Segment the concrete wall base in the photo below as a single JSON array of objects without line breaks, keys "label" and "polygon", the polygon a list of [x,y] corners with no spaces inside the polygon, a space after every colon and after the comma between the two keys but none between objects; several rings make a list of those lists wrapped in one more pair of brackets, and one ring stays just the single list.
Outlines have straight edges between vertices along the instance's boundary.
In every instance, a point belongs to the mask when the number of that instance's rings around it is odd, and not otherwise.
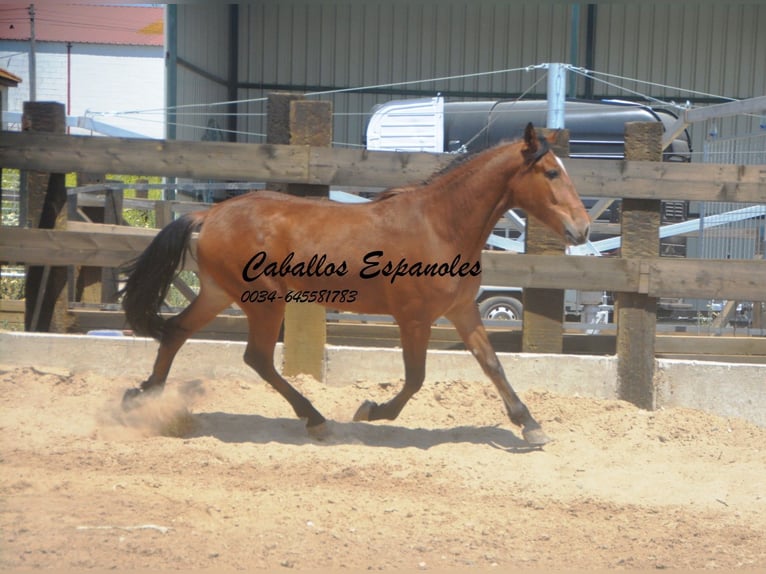
[{"label": "concrete wall base", "polygon": [[[657,390],[657,407],[686,407],[702,410],[723,416],[742,418],[766,427],[766,365],[738,364],[657,359],[654,379]],[[75,372],[91,372],[132,377],[142,381],[150,372],[158,346],[157,342],[147,338],[0,332],[0,364],[57,368]],[[590,356],[547,354],[500,353],[500,358],[510,382],[517,391],[547,390],[558,394],[606,399],[617,399],[617,361],[615,356]],[[395,381],[403,378],[404,369],[400,349],[390,349],[326,346],[326,385],[341,386],[360,381]],[[171,379],[218,378],[250,378],[257,376],[242,360],[245,342],[189,340],[178,353],[171,372]],[[426,382],[457,380],[489,382],[472,355],[466,351],[434,351],[428,353]],[[282,347],[278,345],[274,356],[278,365],[282,360]]]}]

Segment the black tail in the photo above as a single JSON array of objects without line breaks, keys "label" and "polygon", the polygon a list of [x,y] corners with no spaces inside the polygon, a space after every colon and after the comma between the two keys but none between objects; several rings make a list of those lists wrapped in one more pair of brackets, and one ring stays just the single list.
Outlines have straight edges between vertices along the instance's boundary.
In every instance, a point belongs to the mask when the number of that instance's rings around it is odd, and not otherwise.
[{"label": "black tail", "polygon": [[151,336],[159,341],[163,333],[164,321],[158,314],[178,268],[182,266],[185,253],[192,233],[201,227],[203,218],[199,213],[184,215],[163,228],[140,256],[126,265],[122,271],[129,275],[126,283],[120,294],[124,295],[122,303],[127,319],[137,335]]}]

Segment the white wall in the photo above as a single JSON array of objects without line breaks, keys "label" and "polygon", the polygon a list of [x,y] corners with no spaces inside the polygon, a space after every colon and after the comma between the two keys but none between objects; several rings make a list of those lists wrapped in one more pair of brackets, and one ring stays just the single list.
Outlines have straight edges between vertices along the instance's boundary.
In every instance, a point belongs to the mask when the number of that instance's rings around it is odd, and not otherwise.
[{"label": "white wall", "polygon": [[[91,115],[96,120],[153,138],[164,138],[164,48],[151,46],[127,46],[84,44],[74,44],[71,49],[71,70],[67,71],[67,46],[62,43],[38,42],[37,47],[37,101],[56,101],[67,105],[67,87],[69,83],[70,95],[68,115],[75,116]],[[28,42],[2,41],[0,45],[0,66],[23,79],[19,86],[8,91],[8,111],[23,111],[23,102],[29,99]],[[71,133],[89,133],[74,128]],[[143,113],[124,113],[143,110]],[[111,115],[102,115],[106,111]]]}]

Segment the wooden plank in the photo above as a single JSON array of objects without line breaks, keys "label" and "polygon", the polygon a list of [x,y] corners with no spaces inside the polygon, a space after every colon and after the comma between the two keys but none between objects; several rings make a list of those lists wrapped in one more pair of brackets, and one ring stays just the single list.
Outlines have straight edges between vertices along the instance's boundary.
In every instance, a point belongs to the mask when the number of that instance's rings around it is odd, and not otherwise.
[{"label": "wooden plank", "polygon": [[[101,230],[93,232],[46,230],[2,227],[0,231],[0,260],[9,263],[22,263],[40,265],[85,265],[103,267],[119,267],[137,256],[146,249],[157,230],[152,234],[140,232],[135,228],[130,228],[124,233],[117,231],[111,233]],[[184,269],[197,270],[196,263],[192,257],[186,257]],[[194,253],[197,234],[193,234],[191,248]]]},{"label": "wooden plank", "polygon": [[[154,200],[142,198],[123,198],[123,205],[125,209],[139,209],[152,211],[156,209],[158,204],[164,203],[169,205],[171,210],[176,213],[186,213],[196,211],[209,209],[212,205],[203,203],[191,201],[165,200]],[[77,193],[78,202],[78,206],[83,207],[103,207],[105,202],[105,198],[104,194],[85,192]]]},{"label": "wooden plank", "polygon": [[152,228],[133,227],[110,224],[93,223],[76,221],[69,221],[67,224],[67,230],[82,233],[97,233],[122,236],[131,235],[150,237],[154,237],[160,230]]},{"label": "wooden plank", "polygon": [[394,187],[423,181],[455,159],[455,155],[408,152],[391,152],[369,151],[365,149],[319,148],[310,148],[310,170],[314,181],[333,186],[364,187]]},{"label": "wooden plank", "polygon": [[568,159],[566,163],[568,172],[581,196],[614,197],[645,199],[715,201],[755,203],[766,203],[766,165],[752,165],[698,164],[637,161],[630,160],[619,161]]},{"label": "wooden plank", "polygon": [[766,356],[740,355],[724,355],[720,354],[702,356],[694,354],[692,350],[690,354],[673,354],[657,353],[656,358],[679,360],[698,361],[706,361],[722,363],[752,364],[761,365],[766,365]]},{"label": "wooden plank", "polygon": [[704,336],[657,335],[657,343],[656,350],[658,355],[684,355],[733,356],[744,356],[761,357],[766,361],[766,338],[760,337]]},{"label": "wooden plank", "polygon": [[[766,261],[659,259],[650,262],[639,259],[627,260],[621,258],[532,255],[520,255],[496,252],[484,252],[482,258],[483,284],[549,288],[568,288],[591,291],[597,290],[642,292],[654,297],[677,297],[720,298],[756,301],[763,299],[766,282]],[[140,254],[148,245],[156,230],[77,223],[74,231],[62,231],[1,227],[0,232],[0,260],[10,263],[25,263],[33,265],[79,265],[118,266]],[[187,256],[185,269],[197,270],[193,258]],[[192,249],[196,240],[193,236]]]},{"label": "wooden plank", "polygon": [[[127,322],[122,311],[75,308],[71,310],[76,319],[76,325],[79,331],[85,333],[91,330],[103,329],[114,330],[130,330],[130,326]],[[204,328],[195,334],[194,338],[224,340],[247,340],[247,322],[243,316],[219,315]],[[173,314],[161,313],[164,318],[170,318]]]},{"label": "wooden plank", "polygon": [[[656,341],[656,356],[700,360],[726,360],[732,362],[741,362],[766,364],[766,338],[745,336],[671,335],[658,334]],[[330,322],[327,326],[328,332],[328,344],[390,348],[399,346],[399,328],[393,324],[363,324]],[[112,329],[117,330],[128,328],[123,313],[118,311],[75,308],[70,311],[75,315],[77,328],[83,332],[95,329]],[[247,321],[244,316],[220,315],[194,336],[198,338],[229,340],[247,340]],[[591,335],[564,333],[564,352],[568,354],[588,354],[607,355],[614,354],[614,335]],[[493,345],[498,352],[519,352],[521,348],[521,332],[489,327],[488,332]],[[449,326],[435,326],[432,331],[431,349],[463,349],[462,342],[454,329]],[[0,300],[0,317],[12,324],[23,323],[23,301]]]},{"label": "wooden plank", "polygon": [[[5,168],[67,172],[93,170],[98,172],[125,173],[233,181],[273,181],[357,187],[387,187],[422,181],[455,158],[448,154],[408,153],[282,145],[221,142],[191,142],[4,132],[0,138],[0,157]],[[566,159],[567,169],[581,195],[596,197],[626,197],[672,200],[729,201],[733,202],[766,203],[766,166],[664,163],[660,162]]]},{"label": "wooden plank", "polygon": [[20,331],[24,330],[24,324],[25,300],[14,300],[0,299],[0,328],[5,330]]},{"label": "wooden plank", "polygon": [[675,297],[725,299],[735,299],[747,301],[760,301],[766,299],[766,260],[702,260],[661,258],[649,263],[648,286],[648,294],[657,297]]},{"label": "wooden plank", "polygon": [[574,288],[591,291],[607,290],[614,291],[637,291],[639,286],[640,270],[640,260],[629,260],[617,258],[602,257],[534,255],[526,254],[522,255],[492,251],[485,251],[482,255],[482,283],[488,285],[502,285],[522,287],[559,288]]},{"label": "wooden plank", "polygon": [[100,267],[112,267],[121,265],[134,257],[148,246],[151,238],[143,236],[81,233],[69,231],[59,231],[35,229],[1,228],[0,233],[0,242],[2,259],[10,263],[22,263],[48,265],[86,265]]},{"label": "wooden plank", "polygon": [[321,148],[302,145],[255,144],[220,142],[197,142],[78,136],[42,136],[35,134],[3,132],[0,145],[3,166],[7,168],[33,169],[29,166],[45,166],[47,170],[92,171],[234,181],[265,181],[330,185],[388,186],[423,180],[451,160],[454,156],[417,153],[370,152],[366,150]]},{"label": "wooden plank", "polygon": [[197,294],[191,287],[178,277],[173,279],[172,284],[181,294],[185,299],[189,302],[193,301],[197,296]]}]

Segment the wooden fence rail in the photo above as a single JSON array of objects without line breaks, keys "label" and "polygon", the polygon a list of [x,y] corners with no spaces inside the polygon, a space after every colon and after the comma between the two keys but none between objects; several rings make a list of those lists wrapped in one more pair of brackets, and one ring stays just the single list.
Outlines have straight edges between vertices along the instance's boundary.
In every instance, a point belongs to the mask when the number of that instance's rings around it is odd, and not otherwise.
[{"label": "wooden fence rail", "polygon": [[[202,179],[300,183],[336,186],[389,187],[423,180],[448,163],[454,156],[444,154],[385,152],[290,145],[142,140],[18,132],[3,132],[0,136],[0,163],[2,167],[64,173],[73,171],[91,173],[134,174]],[[766,166],[668,163],[567,159],[567,168],[581,196],[758,203],[766,203]]]},{"label": "wooden fence rail", "polygon": [[[766,261],[698,260],[670,258],[628,259],[601,257],[559,257],[547,255],[521,255],[486,251],[482,257],[483,281],[487,284],[523,287],[564,288],[590,291],[597,290],[642,293],[654,297],[684,297],[717,299],[760,300],[766,297]],[[0,228],[1,261],[5,264],[20,263],[51,266],[82,265],[105,267],[116,267],[141,254],[158,230],[131,228],[110,225],[74,223],[69,230],[26,229],[5,227]],[[193,258],[186,258],[186,269],[196,269]]]}]

